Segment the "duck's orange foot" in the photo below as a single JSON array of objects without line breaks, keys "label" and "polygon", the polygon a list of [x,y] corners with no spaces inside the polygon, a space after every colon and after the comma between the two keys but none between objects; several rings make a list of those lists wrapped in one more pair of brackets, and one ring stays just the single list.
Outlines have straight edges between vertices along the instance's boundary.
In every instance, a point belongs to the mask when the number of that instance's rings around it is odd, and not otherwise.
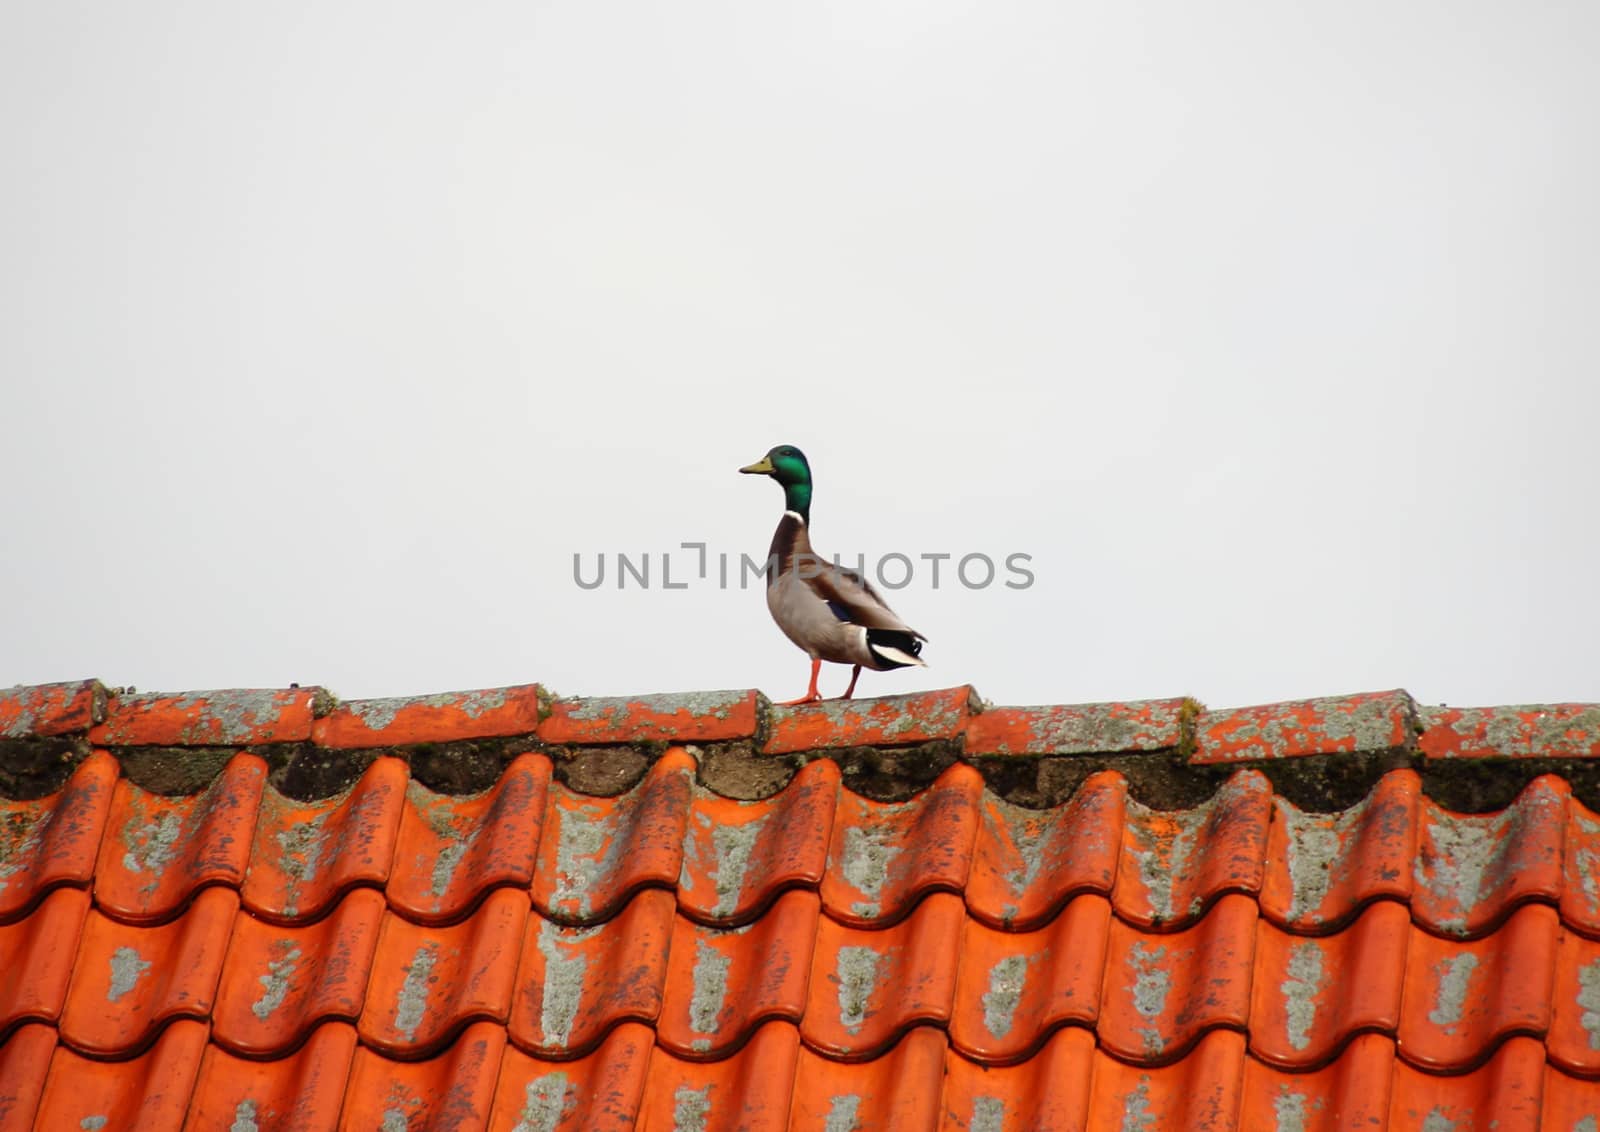
[{"label": "duck's orange foot", "polygon": [[809,686],[805,695],[797,699],[780,703],[776,706],[796,706],[820,701],[822,697],[818,690],[818,682],[821,665],[820,659],[812,660]]},{"label": "duck's orange foot", "polygon": [[797,706],[812,703],[821,702],[823,698],[820,693],[813,691],[810,693],[794,700],[777,702],[774,706]]}]

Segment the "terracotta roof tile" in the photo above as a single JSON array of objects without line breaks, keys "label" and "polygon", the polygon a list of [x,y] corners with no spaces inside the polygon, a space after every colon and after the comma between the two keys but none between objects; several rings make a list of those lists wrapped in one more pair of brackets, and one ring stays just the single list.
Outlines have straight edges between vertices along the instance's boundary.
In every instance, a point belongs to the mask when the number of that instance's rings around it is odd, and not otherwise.
[{"label": "terracotta roof tile", "polygon": [[310,1035],[298,1049],[271,1061],[236,1057],[215,1043],[206,1048],[189,1110],[191,1127],[263,1132],[311,1132],[337,1126],[358,1040],[354,1028],[346,1023],[334,1022],[308,1028]]},{"label": "terracotta roof tile", "polygon": [[[0,755],[48,796],[0,801],[0,1126],[53,1128],[760,1129],[1236,1129],[1592,1132],[1600,1097],[1600,829],[1588,770],[1600,733],[1592,706],[1421,710],[1399,692],[1205,713],[1190,702],[987,709],[970,689],[780,710],[754,692],[546,703],[536,687],[335,707],[320,690],[109,698],[86,682],[0,693]],[[150,744],[240,749],[197,794],[167,797],[119,775]],[[305,765],[354,784],[336,797],[298,799]],[[475,780],[478,794],[442,794],[411,777],[410,759],[429,783]],[[602,775],[580,773],[584,759],[612,760]],[[576,789],[618,779],[614,797]]]},{"label": "terracotta roof tile", "polygon": [[94,881],[96,906],[126,922],[158,921],[169,918],[189,900],[197,886],[217,882],[237,889],[244,879],[266,774],[265,761],[245,753],[231,759],[209,788],[193,797],[168,798],[149,793],[125,778],[117,782]]},{"label": "terracotta roof tile", "polygon": [[399,758],[377,758],[344,798],[300,805],[272,790],[262,800],[248,871],[241,890],[244,905],[257,915],[283,922],[319,915],[354,884],[385,885],[391,869],[408,780],[407,766]]},{"label": "terracotta roof tile", "polygon": [[95,680],[81,681],[0,689],[0,738],[49,737],[85,731],[105,718],[106,690]]},{"label": "terracotta roof tile", "polygon": [[683,858],[678,885],[679,903],[685,914],[708,924],[746,924],[785,889],[797,886],[816,888],[825,878],[833,823],[839,797],[840,772],[835,762],[823,760],[805,766],[786,789],[767,800],[746,803],[722,797],[696,785],[683,843]]},{"label": "terracotta roof tile", "polygon": [[113,697],[104,723],[88,730],[89,741],[97,745],[212,745],[225,746],[305,741],[310,738],[319,690],[302,688],[286,690],[226,690],[176,694],[140,694]]},{"label": "terracotta roof tile", "polygon": [[389,903],[416,923],[448,923],[461,918],[494,886],[509,885],[526,889],[532,881],[544,817],[551,766],[545,755],[523,755],[508,765],[494,787],[479,796],[461,799],[435,793],[414,780],[409,784],[397,838],[399,849],[385,890]]},{"label": "terracotta roof tile", "polygon": [[762,697],[752,689],[673,695],[555,700],[549,715],[539,727],[539,737],[546,743],[584,745],[652,741],[698,743],[752,738],[758,734]]},{"label": "terracotta roof tile", "polygon": [[371,889],[353,889],[321,920],[294,926],[277,925],[241,910],[233,926],[213,1014],[213,1038],[234,1052],[253,1057],[279,1055],[291,1049],[318,1024],[329,1019],[356,1020],[362,1013],[385,909],[382,895]]},{"label": "terracotta roof tile", "polygon": [[58,884],[90,885],[118,774],[118,762],[103,752],[95,752],[78,765],[61,792],[36,802],[0,801],[0,921],[10,920],[25,912],[42,895]]},{"label": "terracotta roof tile", "polygon": [[839,794],[826,872],[820,885],[823,904],[833,918],[846,924],[869,925],[901,919],[924,895],[937,890],[961,892],[968,877],[979,821],[983,779],[970,765],[951,766],[928,790],[906,803],[879,803],[848,792]]},{"label": "terracotta roof tile", "polygon": [[539,690],[536,684],[480,691],[447,693],[432,696],[348,701],[317,720],[308,735],[320,746],[339,749],[385,747],[533,734],[540,716]]}]

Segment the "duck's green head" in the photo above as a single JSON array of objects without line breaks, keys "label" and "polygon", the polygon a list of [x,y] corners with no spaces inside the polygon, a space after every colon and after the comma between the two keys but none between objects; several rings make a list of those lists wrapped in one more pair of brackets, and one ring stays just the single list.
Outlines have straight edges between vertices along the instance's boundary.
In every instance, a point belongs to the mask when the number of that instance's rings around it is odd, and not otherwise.
[{"label": "duck's green head", "polygon": [[797,513],[808,523],[812,484],[810,468],[805,455],[793,445],[780,445],[771,449],[763,458],[752,464],[739,469],[741,473],[768,475],[785,488],[786,508]]}]

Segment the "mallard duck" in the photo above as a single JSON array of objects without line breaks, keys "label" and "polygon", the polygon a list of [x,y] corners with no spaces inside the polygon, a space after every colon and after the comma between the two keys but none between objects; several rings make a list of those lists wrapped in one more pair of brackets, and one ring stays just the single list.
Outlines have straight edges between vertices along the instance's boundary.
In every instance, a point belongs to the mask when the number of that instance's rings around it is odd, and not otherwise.
[{"label": "mallard duck", "polygon": [[823,660],[855,666],[843,698],[851,698],[863,667],[881,671],[926,664],[919,657],[925,637],[902,622],[860,573],[825,560],[812,549],[808,532],[812,482],[808,461],[800,449],[782,444],[739,472],[770,476],[784,488],[786,509],[774,533],[768,556],[766,598],[771,615],[784,634],[811,657],[810,681],[806,694],[789,705],[819,701],[818,678]]}]

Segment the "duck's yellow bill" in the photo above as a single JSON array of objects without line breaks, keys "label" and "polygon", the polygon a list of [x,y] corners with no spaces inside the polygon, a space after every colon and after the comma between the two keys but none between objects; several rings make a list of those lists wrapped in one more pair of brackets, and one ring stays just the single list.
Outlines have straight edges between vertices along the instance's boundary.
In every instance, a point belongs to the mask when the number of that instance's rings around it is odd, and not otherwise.
[{"label": "duck's yellow bill", "polygon": [[758,461],[739,469],[740,473],[751,474],[770,474],[774,471],[773,466],[769,458],[764,457]]}]

